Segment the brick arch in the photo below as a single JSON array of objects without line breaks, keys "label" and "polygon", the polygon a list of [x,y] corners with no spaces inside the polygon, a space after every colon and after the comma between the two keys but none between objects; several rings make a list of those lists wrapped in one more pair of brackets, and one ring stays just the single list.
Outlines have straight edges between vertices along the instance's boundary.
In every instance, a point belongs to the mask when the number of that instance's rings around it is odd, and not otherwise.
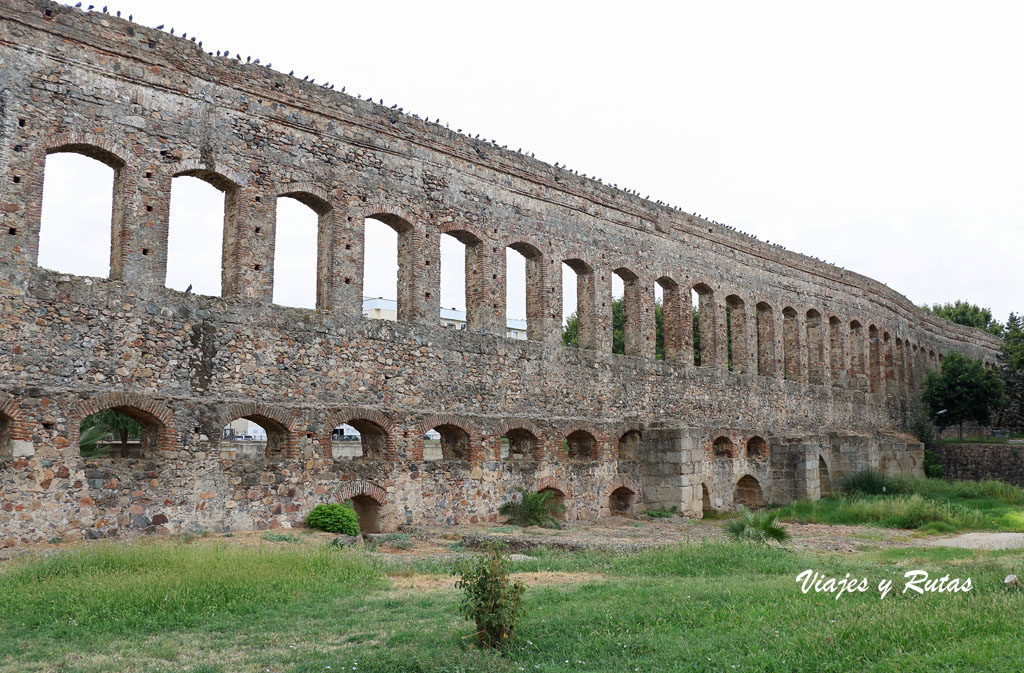
[{"label": "brick arch", "polygon": [[[576,433],[585,433],[591,436],[594,440],[593,457],[586,460],[600,461],[606,458],[604,448],[607,442],[607,436],[602,432],[579,425],[572,424],[572,425],[563,426],[559,439],[565,441],[572,435]],[[560,458],[562,458],[560,446],[558,452]]]},{"label": "brick arch", "polygon": [[[368,218],[379,219],[383,217],[399,218],[413,229],[420,220],[401,206],[386,199],[378,198],[359,203],[349,208],[349,215],[354,219],[364,219]],[[382,220],[389,224],[386,220]]]},{"label": "brick arch", "polygon": [[488,242],[490,239],[483,231],[471,225],[464,222],[447,222],[438,226],[437,230],[439,234],[454,234],[464,232],[473,238],[473,240],[465,240],[462,237],[454,236],[464,244],[469,245]]},{"label": "brick arch", "polygon": [[365,496],[373,499],[381,506],[388,504],[387,499],[387,495],[385,489],[372,482],[364,480],[356,480],[343,483],[338,489],[334,496],[335,501],[339,502],[343,502],[358,496]]},{"label": "brick arch", "polygon": [[102,393],[81,401],[72,408],[69,415],[68,439],[71,447],[78,447],[81,423],[89,416],[98,412],[113,409],[130,417],[145,428],[151,429],[154,434],[151,440],[160,451],[175,451],[177,437],[173,422],[173,412],[163,404],[136,392],[125,391]]},{"label": "brick arch", "polygon": [[[728,450],[728,457],[732,459],[738,458],[738,452],[737,443],[732,432],[725,430],[718,430],[710,434],[710,438],[706,448],[707,454],[711,457],[725,457],[719,455],[721,450]],[[721,441],[726,439],[726,443]]]},{"label": "brick arch", "polygon": [[128,165],[127,157],[132,156],[130,150],[113,143],[107,138],[93,134],[75,131],[50,136],[42,147],[44,155],[67,152],[79,154],[95,159],[116,170],[124,168]]},{"label": "brick arch", "polygon": [[268,434],[268,441],[267,452],[280,451],[283,458],[294,458],[299,456],[298,440],[295,430],[295,426],[298,420],[295,414],[291,414],[272,406],[257,402],[241,402],[230,405],[219,417],[218,424],[213,435],[219,445],[222,429],[233,420],[241,418],[252,420],[258,424],[263,425]]},{"label": "brick arch", "polygon": [[[327,415],[325,425],[325,433],[322,443],[325,458],[331,458],[330,451],[332,443],[332,430],[340,424],[363,421],[371,423],[381,429],[385,435],[384,446],[380,448],[382,458],[397,458],[395,444],[396,422],[389,416],[377,410],[357,407],[343,407],[332,411]],[[363,431],[357,427],[361,435]]]},{"label": "brick arch", "polygon": [[219,189],[226,191],[239,188],[247,185],[247,181],[238,173],[226,165],[215,162],[207,162],[201,159],[186,159],[173,164],[173,177],[186,176],[198,177],[212,184]]},{"label": "brick arch", "polygon": [[[494,460],[501,461],[501,438],[511,431],[520,430],[530,433],[533,437],[533,446],[531,458],[535,460],[542,460],[546,436],[540,430],[533,422],[523,419],[507,419],[495,426],[494,434]],[[510,452],[513,447],[513,438],[510,438]]]},{"label": "brick arch", "polygon": [[309,207],[320,216],[336,209],[335,199],[318,185],[307,182],[291,182],[276,185],[272,192],[276,198],[288,197],[296,199]]},{"label": "brick arch", "polygon": [[549,488],[561,492],[566,499],[571,498],[573,494],[568,484],[563,485],[558,479],[552,476],[538,478],[534,485],[534,491],[538,492]]},{"label": "brick arch", "polygon": [[616,442],[615,453],[615,458],[620,461],[627,460],[637,460],[637,455],[631,455],[623,456],[623,449],[622,440],[627,434],[635,432],[642,438],[643,432],[643,425],[638,423],[622,423],[615,427],[611,434],[611,439]]},{"label": "brick arch", "polygon": [[540,261],[546,260],[551,256],[547,246],[541,244],[531,237],[517,234],[506,237],[503,242],[504,247],[511,248],[521,254],[528,259],[532,258],[536,258]]},{"label": "brick arch", "polygon": [[605,498],[609,497],[613,492],[620,488],[625,488],[631,491],[635,494],[639,494],[640,488],[633,480],[628,477],[619,477],[611,483],[605,492]]},{"label": "brick arch", "polygon": [[478,462],[483,459],[481,443],[481,436],[474,424],[469,422],[463,417],[455,414],[441,413],[426,418],[416,425],[416,434],[414,444],[414,459],[423,460],[423,435],[428,431],[440,426],[453,426],[464,432],[467,436],[467,444],[468,458],[470,462]]},{"label": "brick arch", "polygon": [[0,391],[0,420],[4,421],[0,426],[0,457],[11,457],[14,453],[13,442],[31,442],[31,431],[29,420],[21,407],[21,400],[14,396]]}]

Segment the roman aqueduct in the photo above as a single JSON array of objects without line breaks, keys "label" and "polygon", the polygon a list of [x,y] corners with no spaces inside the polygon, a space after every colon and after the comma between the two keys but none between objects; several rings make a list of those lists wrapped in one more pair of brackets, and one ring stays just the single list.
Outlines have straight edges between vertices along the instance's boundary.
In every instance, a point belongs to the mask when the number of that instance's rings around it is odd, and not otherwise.
[{"label": "roman aqueduct", "polygon": [[[0,544],[64,537],[277,527],[295,524],[318,502],[353,499],[367,529],[496,520],[498,506],[519,488],[556,490],[573,519],[662,507],[699,517],[704,509],[818,497],[838,475],[871,465],[890,472],[921,472],[921,447],[901,431],[925,373],[953,349],[993,362],[999,345],[995,337],[934,318],[885,285],[387,107],[322,88],[264,67],[210,55],[195,43],[109,16],[38,0],[1,0],[0,5],[0,456]],[[75,152],[107,165],[114,172],[109,278],[91,278],[51,271],[37,265],[46,157]],[[165,288],[170,190],[177,176],[199,177],[224,193],[221,296],[203,296]],[[316,212],[319,221],[315,310],[272,305],[276,202],[293,197]],[[368,320],[362,314],[364,223],[369,217],[389,225],[398,235],[398,321]],[[79,424],[92,413],[115,408],[143,426],[143,438],[130,456],[82,457]],[[439,326],[439,239],[447,233],[465,244],[467,330],[454,332]],[[525,256],[527,341],[505,338],[507,248]],[[264,454],[242,458],[222,447],[221,429],[234,418],[248,418],[268,431]],[[576,272],[580,347],[562,346],[562,264]],[[626,310],[624,353],[612,353],[612,275],[623,282]],[[363,438],[358,456],[334,457],[331,432],[340,422],[355,426]],[[655,286],[664,299],[664,359],[655,358]],[[441,456],[424,456],[424,435],[434,429],[441,437]],[[699,326],[692,325],[691,296],[699,297]]]}]

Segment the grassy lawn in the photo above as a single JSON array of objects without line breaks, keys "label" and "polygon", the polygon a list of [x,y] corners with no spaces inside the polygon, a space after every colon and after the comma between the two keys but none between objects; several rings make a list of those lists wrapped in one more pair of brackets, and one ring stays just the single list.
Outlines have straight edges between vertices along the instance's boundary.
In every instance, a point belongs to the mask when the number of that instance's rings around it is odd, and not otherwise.
[{"label": "grassy lawn", "polygon": [[925,533],[948,533],[966,530],[991,530],[1024,532],[1024,490],[1002,482],[945,481],[940,479],[908,478],[871,474],[855,476],[852,481],[840,484],[841,493],[835,497],[812,502],[804,500],[782,507],[782,519],[806,523],[865,524],[896,528],[917,529]]},{"label": "grassy lawn", "polygon": [[[473,648],[470,624],[455,613],[459,594],[450,585],[448,560],[401,561],[358,550],[333,549],[314,537],[301,540],[244,547],[217,540],[101,544],[39,560],[9,563],[0,568],[0,671],[167,671],[216,672],[251,671],[738,671],[1018,671],[1024,655],[1020,626],[1024,592],[1004,589],[1002,579],[1010,571],[1024,576],[1024,553],[937,549],[886,550],[842,556],[804,553],[737,543],[704,543],[634,554],[537,552],[532,560],[514,563],[515,570],[556,573],[564,582],[530,587],[524,596],[525,614],[513,647],[502,654]],[[902,573],[911,567],[972,579],[975,588],[967,594],[900,595]],[[827,594],[801,594],[795,577],[808,567],[830,576],[864,576],[873,584],[869,592],[835,599]],[[886,577],[896,579],[894,591],[882,601],[873,586]]]}]

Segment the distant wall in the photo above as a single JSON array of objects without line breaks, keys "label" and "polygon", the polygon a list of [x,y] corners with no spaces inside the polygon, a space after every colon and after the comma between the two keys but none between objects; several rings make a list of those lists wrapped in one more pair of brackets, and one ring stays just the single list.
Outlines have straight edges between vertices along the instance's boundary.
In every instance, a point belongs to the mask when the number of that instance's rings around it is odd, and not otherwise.
[{"label": "distant wall", "polygon": [[996,444],[952,444],[942,446],[935,451],[940,454],[946,478],[980,481],[994,479],[1024,487],[1024,445]]}]

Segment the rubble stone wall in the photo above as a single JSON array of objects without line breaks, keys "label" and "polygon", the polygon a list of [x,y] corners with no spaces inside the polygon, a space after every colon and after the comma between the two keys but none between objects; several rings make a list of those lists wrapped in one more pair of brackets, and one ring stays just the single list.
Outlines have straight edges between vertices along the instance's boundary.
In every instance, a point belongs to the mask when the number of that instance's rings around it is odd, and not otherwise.
[{"label": "rubble stone wall", "polygon": [[[765,503],[818,495],[818,457],[837,464],[918,470],[920,447],[897,434],[925,373],[953,349],[994,362],[999,340],[921,312],[907,298],[872,280],[405,113],[250,64],[208,54],[198,44],[107,15],[39,0],[0,0],[0,540],[8,544],[54,537],[295,525],[318,502],[356,497],[376,503],[382,527],[494,520],[515,487],[559,490],[573,519],[610,513],[612,492],[632,494],[634,506],[671,507],[699,517],[707,484],[715,507],[731,507],[738,481],[753,477]],[[46,270],[37,265],[45,158],[60,151],[82,154],[114,168],[110,277],[86,278]],[[165,288],[170,190],[175,176],[197,176],[225,192],[222,296],[198,296]],[[283,196],[298,198],[320,217],[315,311],[272,305],[276,201]],[[398,321],[362,318],[365,219],[378,218],[398,232]],[[78,450],[80,422],[103,409],[118,409],[146,428],[138,456],[84,459]],[[439,326],[440,237],[450,233],[466,245],[467,331],[453,332]],[[505,338],[505,247],[527,257],[527,342]],[[220,446],[221,427],[245,417],[268,430],[267,456],[245,459]],[[354,420],[376,438],[372,457],[332,458],[330,428]],[[579,349],[561,346],[563,262],[578,272]],[[627,307],[626,354],[612,353],[612,274],[624,279]],[[664,290],[665,360],[655,358],[654,284]],[[700,296],[700,365],[693,356],[691,290]],[[441,430],[444,458],[424,461],[424,432]],[[526,449],[513,460],[500,459],[503,435]]]}]

